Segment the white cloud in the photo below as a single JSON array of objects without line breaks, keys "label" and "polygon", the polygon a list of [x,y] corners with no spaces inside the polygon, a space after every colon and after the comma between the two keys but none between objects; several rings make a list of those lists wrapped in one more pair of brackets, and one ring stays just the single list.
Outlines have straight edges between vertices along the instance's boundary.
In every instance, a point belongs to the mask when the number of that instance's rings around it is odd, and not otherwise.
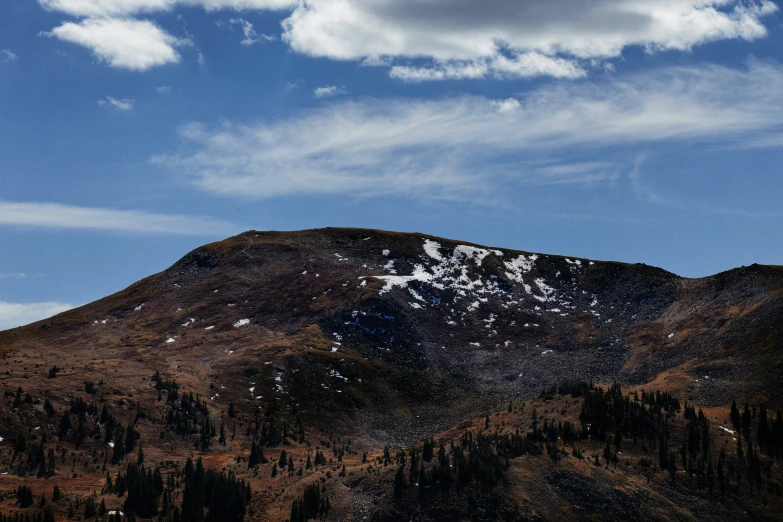
[{"label": "white cloud", "polygon": [[104,106],[108,106],[113,107],[119,110],[126,111],[133,109],[133,100],[127,99],[118,99],[107,95],[106,99],[99,100],[99,105]]},{"label": "white cloud", "polygon": [[71,304],[56,302],[15,303],[0,301],[0,330],[3,330],[25,325],[40,320],[45,319],[73,308]]},{"label": "white cloud", "polygon": [[258,33],[255,29],[252,23],[241,18],[229,19],[229,23],[233,25],[239,25],[243,33],[245,38],[240,42],[242,45],[249,46],[259,42],[267,42],[275,40],[274,36]]},{"label": "white cloud", "polygon": [[670,140],[728,143],[751,140],[783,126],[783,67],[753,61],[744,71],[715,66],[670,68],[628,76],[624,81],[610,78],[542,87],[518,99],[490,100],[478,96],[425,101],[367,99],[336,104],[275,122],[248,125],[226,124],[215,129],[192,123],[182,129],[187,152],[154,159],[190,176],[195,185],[208,192],[244,198],[263,198],[299,194],[335,194],[364,196],[398,194],[431,197],[450,197],[492,191],[499,181],[512,179],[538,182],[581,182],[612,178],[616,174],[609,164],[587,162],[575,167],[552,167],[553,161],[566,148],[571,156],[620,146]]},{"label": "white cloud", "polygon": [[778,132],[764,135],[752,140],[747,141],[741,144],[740,148],[754,149],[755,148],[783,148],[783,132]]},{"label": "white cloud", "polygon": [[[755,40],[766,35],[763,19],[779,9],[772,0],[420,0],[38,0],[44,8],[79,17],[114,18],[171,10],[177,6],[198,6],[208,10],[285,10],[291,14],[283,22],[283,38],[295,51],[314,56],[343,60],[359,60],[366,65],[398,65],[392,71],[392,77],[410,81],[460,78],[552,76],[560,78],[579,78],[587,66],[607,67],[606,59],[618,57],[626,46],[641,45],[649,52],[661,50],[688,50],[697,45],[727,39]],[[249,45],[267,36],[256,34],[251,23],[236,17],[245,32],[244,44]],[[169,51],[163,63],[175,61],[175,42],[167,41]],[[410,64],[410,60],[427,62]]]},{"label": "white cloud", "polygon": [[559,78],[575,79],[586,75],[585,70],[574,61],[561,58],[546,56],[537,52],[524,52],[510,58],[499,54],[487,59],[479,59],[468,61],[453,61],[426,67],[393,66],[390,71],[390,77],[410,82],[417,82],[437,80],[464,79],[478,79],[490,76],[497,78],[522,78],[540,76],[548,76]]},{"label": "white cloud", "polygon": [[344,94],[345,90],[341,87],[336,86],[332,85],[326,85],[314,89],[313,93],[316,98],[320,98],[331,97],[340,94]]},{"label": "white cloud", "polygon": [[151,21],[120,18],[96,19],[89,18],[78,22],[66,22],[44,34],[89,48],[101,60],[113,67],[139,71],[143,71],[156,66],[179,62],[181,58],[175,47],[190,44],[190,40],[177,38],[167,33]]},{"label": "white cloud", "polygon": [[294,7],[298,3],[294,0],[39,0],[40,4],[47,10],[58,11],[77,17],[120,17],[148,13],[172,10],[175,6],[196,6],[201,7],[209,11],[227,9],[239,11],[244,10],[276,10]]},{"label": "white cloud", "polygon": [[15,53],[8,49],[2,49],[0,52],[0,63],[5,63],[19,59]]},{"label": "white cloud", "polygon": [[182,215],[163,214],[132,210],[116,210],[112,209],[74,206],[55,203],[17,202],[0,201],[0,226],[24,226],[63,229],[81,229],[104,230],[141,233],[174,234],[214,236],[225,236],[238,232],[238,227],[229,223],[202,217]]},{"label": "white cloud", "polygon": [[535,51],[548,55],[563,54],[581,58],[603,58],[617,56],[627,45],[642,45],[651,50],[663,49],[684,50],[706,42],[733,38],[756,39],[766,34],[761,18],[775,11],[777,6],[769,0],[750,1],[728,0],[541,0],[488,0],[480,2],[473,0],[374,0],[304,0],[284,23],[284,38],[297,51],[312,55],[343,59],[359,59],[369,56],[419,57],[431,58],[438,62],[492,58],[498,56],[498,45],[520,52]]},{"label": "white cloud", "polygon": [[506,98],[508,99],[496,100],[491,101],[491,105],[499,112],[512,112],[520,109],[522,105],[518,99],[512,98]]},{"label": "white cloud", "polygon": [[159,94],[167,94],[171,92],[171,87],[169,86],[158,86],[155,91]]}]

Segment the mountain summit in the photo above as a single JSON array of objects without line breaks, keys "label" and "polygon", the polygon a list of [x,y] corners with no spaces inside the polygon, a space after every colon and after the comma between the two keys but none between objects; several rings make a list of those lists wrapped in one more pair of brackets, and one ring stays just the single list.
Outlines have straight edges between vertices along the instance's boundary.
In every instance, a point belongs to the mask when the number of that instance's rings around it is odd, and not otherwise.
[{"label": "mountain summit", "polygon": [[[107,473],[128,480],[124,454],[114,459],[116,437],[99,417],[99,408],[127,430],[125,441],[138,438],[149,466],[170,461],[172,481],[164,489],[172,506],[182,502],[178,468],[187,457],[202,457],[207,468],[228,471],[254,491],[242,505],[244,519],[281,520],[315,514],[328,518],[437,519],[443,515],[468,520],[490,507],[489,519],[610,519],[618,515],[648,518],[704,517],[698,510],[712,502],[709,495],[698,493],[691,509],[667,504],[680,496],[675,475],[649,479],[636,465],[647,457],[636,441],[612,479],[594,476],[603,466],[572,457],[576,467],[527,451],[524,458],[553,462],[556,469],[514,470],[513,457],[503,453],[505,490],[486,492],[483,484],[452,506],[426,507],[428,492],[412,493],[413,485],[430,479],[404,468],[423,441],[422,451],[439,453],[455,469],[454,441],[469,436],[530,428],[531,401],[561,426],[546,447],[564,441],[563,422],[580,424],[579,398],[633,392],[644,406],[645,389],[705,409],[715,436],[729,437],[729,405],[735,400],[773,409],[783,405],[780,377],[783,371],[783,267],[752,265],[702,279],[685,279],[654,267],[490,248],[426,235],[359,229],[320,229],[297,232],[249,232],[194,250],[170,268],[109,297],[25,327],[0,332],[0,350],[6,370],[0,379],[6,398],[0,411],[0,447],[5,449],[0,489],[14,489],[39,471],[25,451],[56,449],[47,480],[83,503],[91,490],[103,491],[107,505],[150,515],[105,484]],[[758,495],[780,506],[780,472],[773,450]],[[583,422],[585,451],[613,449],[624,458],[620,439],[627,427],[614,427],[612,447]],[[715,517],[732,517],[742,510],[770,517],[762,502],[736,500],[712,512]],[[315,474],[323,487],[315,511],[305,507]],[[554,488],[551,505],[536,497],[535,476]],[[248,466],[247,454],[260,453],[274,454],[274,472],[265,464]],[[701,448],[699,465],[716,467],[719,456]],[[609,509],[591,505],[590,494],[613,499]],[[619,484],[639,471],[633,495]],[[204,499],[202,514],[221,510]],[[58,502],[52,516],[65,515],[66,503]],[[726,452],[736,452],[732,437],[722,443]],[[498,437],[487,447],[500,456]],[[533,408],[533,431],[542,428]],[[753,405],[753,430],[761,422]]]}]

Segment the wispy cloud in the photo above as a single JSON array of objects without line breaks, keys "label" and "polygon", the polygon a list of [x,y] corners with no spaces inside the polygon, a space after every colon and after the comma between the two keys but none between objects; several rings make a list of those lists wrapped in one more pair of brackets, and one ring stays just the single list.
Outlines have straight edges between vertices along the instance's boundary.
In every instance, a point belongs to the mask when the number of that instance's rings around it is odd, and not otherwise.
[{"label": "wispy cloud", "polygon": [[101,230],[142,233],[213,236],[226,236],[240,232],[240,227],[229,223],[204,217],[153,213],[135,210],[119,210],[103,208],[73,206],[55,203],[21,202],[0,201],[0,226],[19,226],[61,229],[78,229]]},{"label": "wispy cloud", "polygon": [[72,304],[57,302],[13,303],[0,300],[0,330],[4,330],[21,326],[50,317],[73,308]]},{"label": "wispy cloud", "polygon": [[677,206],[682,206],[674,203],[670,198],[665,198],[659,194],[656,190],[645,182],[642,175],[642,169],[647,160],[647,154],[641,153],[636,155],[634,160],[633,167],[629,175],[630,184],[636,198],[647,203],[655,203],[660,204],[665,203],[671,206]]},{"label": "wispy cloud", "polygon": [[556,78],[574,79],[584,77],[587,73],[579,64],[572,60],[547,56],[537,52],[527,52],[517,54],[511,57],[507,57],[499,53],[491,57],[464,61],[450,61],[426,67],[394,66],[389,71],[390,77],[413,83],[428,81],[463,79],[482,79],[488,77],[493,77],[498,79],[509,78],[526,78],[540,76],[548,76]]},{"label": "wispy cloud", "polygon": [[2,49],[0,52],[0,63],[5,63],[17,60],[18,56],[13,52],[9,49]]},{"label": "wispy cloud", "polygon": [[783,67],[753,61],[745,70],[713,66],[668,68],[624,77],[546,86],[519,98],[491,100],[481,97],[464,97],[435,100],[367,99],[333,104],[272,123],[228,124],[215,128],[193,123],[182,128],[186,152],[154,159],[190,176],[194,184],[208,192],[245,198],[262,198],[299,194],[338,194],[364,196],[397,194],[431,198],[477,195],[494,191],[500,181],[590,182],[617,177],[617,168],[601,161],[546,168],[567,149],[570,155],[590,154],[616,147],[666,141],[720,143],[743,142],[783,127]]},{"label": "wispy cloud", "polygon": [[105,99],[99,100],[98,104],[102,106],[112,107],[123,111],[127,111],[133,109],[133,100],[129,99],[119,99],[109,96],[108,95]]},{"label": "wispy cloud", "polygon": [[241,18],[234,18],[229,20],[229,23],[233,25],[238,25],[244,34],[244,39],[240,42],[242,45],[249,46],[259,42],[265,42],[274,41],[276,37],[257,32],[251,22]]},{"label": "wispy cloud", "polygon": [[335,96],[341,94],[345,94],[345,89],[334,85],[326,85],[314,89],[313,93],[316,98],[325,98]]},{"label": "wispy cloud", "polygon": [[693,212],[716,215],[727,215],[735,217],[757,219],[768,219],[778,217],[773,213],[716,205],[697,197],[683,197],[677,194],[668,193],[653,185],[651,181],[643,175],[643,168],[649,157],[645,152],[636,155],[632,168],[628,176],[631,188],[637,200],[646,203],[660,206],[678,211]]},{"label": "wispy cloud", "polygon": [[47,277],[43,274],[38,274],[16,273],[0,273],[0,280],[5,279],[28,279],[32,278]]},{"label": "wispy cloud", "polygon": [[72,16],[85,17],[124,17],[153,12],[169,11],[178,6],[199,6],[209,11],[214,11],[223,9],[246,10],[277,10],[296,7],[298,0],[86,0],[39,0],[40,4],[47,10],[63,12]]}]

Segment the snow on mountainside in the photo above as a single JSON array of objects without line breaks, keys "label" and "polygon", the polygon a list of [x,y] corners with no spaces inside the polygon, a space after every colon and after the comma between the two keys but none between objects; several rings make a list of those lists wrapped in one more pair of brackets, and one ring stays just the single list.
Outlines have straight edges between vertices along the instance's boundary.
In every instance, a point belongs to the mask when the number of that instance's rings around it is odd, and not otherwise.
[{"label": "snow on mountainside", "polygon": [[[219,402],[251,393],[253,397],[318,405],[368,429],[412,438],[484,410],[504,396],[531,396],[567,378],[640,385],[663,376],[686,397],[695,397],[714,404],[748,393],[779,394],[775,374],[780,365],[782,275],[777,267],[750,267],[698,280],[687,280],[653,267],[489,248],[429,236],[356,229],[325,229],[296,232],[249,232],[195,250],[168,269],[107,298],[34,325],[0,333],[0,346],[7,352],[55,353],[64,349],[100,357],[116,356],[125,361],[121,371],[143,375],[168,366],[201,382],[210,375],[223,376],[225,389],[208,395]],[[389,411],[408,411],[403,420]]]}]

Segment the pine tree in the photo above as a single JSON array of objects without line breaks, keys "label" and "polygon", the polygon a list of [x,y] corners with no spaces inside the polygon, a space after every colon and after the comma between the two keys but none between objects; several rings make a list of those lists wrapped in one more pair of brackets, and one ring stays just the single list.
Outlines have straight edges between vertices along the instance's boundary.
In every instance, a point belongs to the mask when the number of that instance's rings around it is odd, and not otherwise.
[{"label": "pine tree", "polygon": [[394,494],[397,501],[401,501],[404,491],[407,486],[405,479],[404,466],[399,466],[395,477],[394,488]]},{"label": "pine tree", "polygon": [[85,508],[84,515],[85,519],[96,517],[97,511],[92,497],[88,497],[88,498],[85,504]]},{"label": "pine tree", "polygon": [[434,448],[434,441],[432,438],[428,440],[425,440],[423,448],[422,457],[423,461],[428,462],[432,460]]},{"label": "pine tree", "polygon": [[33,504],[33,493],[30,487],[22,485],[17,488],[16,497],[20,508],[27,508]]},{"label": "pine tree", "polygon": [[747,443],[750,443],[751,431],[751,415],[748,404],[746,402],[742,416],[741,422],[742,424],[742,433],[744,438]]}]

